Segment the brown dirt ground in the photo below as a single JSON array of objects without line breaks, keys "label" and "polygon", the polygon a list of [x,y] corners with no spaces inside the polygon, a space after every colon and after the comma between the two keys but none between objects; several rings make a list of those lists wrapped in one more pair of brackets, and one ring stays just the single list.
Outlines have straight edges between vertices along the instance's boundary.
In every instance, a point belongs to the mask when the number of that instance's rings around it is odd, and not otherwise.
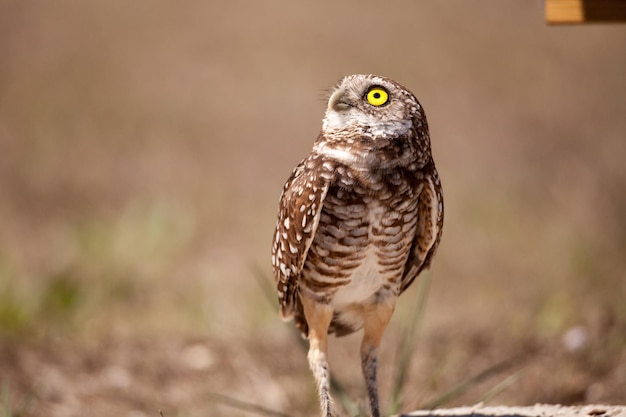
[{"label": "brown dirt ground", "polygon": [[[626,42],[625,25],[547,27],[538,3],[494,0],[457,3],[439,2],[259,2],[110,2],[1,0],[0,5],[0,361],[1,411],[11,416],[160,416],[239,416],[253,413],[227,406],[215,393],[296,415],[316,415],[317,401],[299,338],[278,317],[264,290],[269,281],[269,249],[279,192],[292,167],[308,152],[319,130],[327,88],[347,73],[368,72],[389,76],[408,86],[424,104],[431,128],[433,152],[445,188],[446,218],[443,241],[430,276],[432,280],[399,410],[423,409],[461,383],[482,375],[444,405],[452,407],[480,402],[499,405],[626,403],[626,187]],[[388,410],[397,360],[419,291],[416,285],[402,297],[382,348],[381,393]],[[364,404],[356,335],[331,341],[331,369],[356,404]]]}]

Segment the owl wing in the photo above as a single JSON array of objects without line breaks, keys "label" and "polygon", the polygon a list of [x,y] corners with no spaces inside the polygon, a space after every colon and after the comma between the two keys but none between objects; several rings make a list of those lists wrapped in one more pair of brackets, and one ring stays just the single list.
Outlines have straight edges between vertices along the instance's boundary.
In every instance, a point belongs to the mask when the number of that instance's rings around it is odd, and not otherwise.
[{"label": "owl wing", "polygon": [[272,263],[280,307],[281,318],[287,320],[293,317],[299,278],[318,225],[324,200],[330,184],[328,176],[324,177],[319,169],[312,169],[317,161],[309,158],[301,162],[294,170],[284,186],[280,200],[278,217],[275,232],[272,255]]},{"label": "owl wing", "polygon": [[423,187],[419,197],[418,206],[416,234],[413,240],[411,248],[402,279],[401,286],[401,292],[408,288],[417,276],[424,270],[429,268],[436,252],[442,233],[444,214],[442,189],[439,177],[437,171],[433,168],[431,174],[426,176],[422,183]]}]

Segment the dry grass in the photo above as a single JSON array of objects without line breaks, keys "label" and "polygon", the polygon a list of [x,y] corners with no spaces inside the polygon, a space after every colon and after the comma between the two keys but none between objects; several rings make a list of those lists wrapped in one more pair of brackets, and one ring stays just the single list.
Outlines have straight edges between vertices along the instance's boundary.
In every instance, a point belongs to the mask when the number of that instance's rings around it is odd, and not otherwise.
[{"label": "dry grass", "polygon": [[[607,402],[624,404],[626,380],[626,164],[626,59],[623,26],[546,27],[539,7],[532,2],[484,1],[461,4],[406,2],[396,4],[343,2],[338,4],[246,3],[87,2],[63,0],[52,3],[1,0],[0,9],[0,382],[5,388],[4,415],[62,416],[89,415],[165,416],[248,415],[216,402],[210,393],[218,393],[293,415],[314,415],[317,405],[304,354],[289,327],[281,323],[255,280],[259,270],[269,276],[269,246],[280,187],[294,165],[308,152],[320,126],[326,89],[346,73],[370,72],[393,77],[415,91],[428,113],[436,161],[444,184],[447,210],[443,243],[432,272],[432,283],[403,390],[395,399],[393,384],[398,348],[419,296],[417,286],[404,295],[383,346],[382,403],[397,402],[405,411],[432,403],[444,393],[514,357],[516,365],[476,381],[448,404],[467,404],[497,393],[490,401],[503,404]],[[355,337],[332,341],[331,368],[357,406],[364,402]]]}]

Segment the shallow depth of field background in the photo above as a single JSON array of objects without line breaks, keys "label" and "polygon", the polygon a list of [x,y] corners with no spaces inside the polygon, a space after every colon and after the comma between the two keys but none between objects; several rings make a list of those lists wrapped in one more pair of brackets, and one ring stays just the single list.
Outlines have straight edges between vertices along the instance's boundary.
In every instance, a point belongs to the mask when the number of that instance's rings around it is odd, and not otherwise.
[{"label": "shallow depth of field background", "polygon": [[[426,110],[431,129],[433,152],[444,186],[446,213],[443,241],[430,275],[431,285],[402,399],[404,411],[421,408],[458,384],[503,361],[516,360],[446,405],[470,404],[497,388],[491,404],[626,402],[626,29],[625,25],[546,26],[539,1],[405,2],[295,2],[35,1],[0,0],[0,361],[1,409],[28,416],[130,416],[233,416],[252,415],[218,404],[210,393],[221,393],[297,416],[316,415],[317,403],[304,352],[290,326],[281,322],[258,281],[271,281],[269,254],[279,192],[290,171],[309,151],[321,125],[328,89],[347,73],[375,73],[395,79],[414,91]],[[402,297],[381,351],[381,389],[384,405],[388,405],[397,352],[418,295],[416,285]],[[331,369],[357,402],[364,400],[356,336],[331,340]]]}]

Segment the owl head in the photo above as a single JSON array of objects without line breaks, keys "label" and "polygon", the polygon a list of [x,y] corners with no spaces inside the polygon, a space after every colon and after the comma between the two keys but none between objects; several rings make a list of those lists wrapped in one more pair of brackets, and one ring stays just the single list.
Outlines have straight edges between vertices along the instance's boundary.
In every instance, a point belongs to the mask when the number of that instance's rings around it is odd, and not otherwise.
[{"label": "owl head", "polygon": [[316,152],[332,159],[360,168],[377,168],[401,165],[425,166],[431,159],[430,142],[427,122],[423,109],[413,94],[395,81],[380,76],[356,74],[344,77],[331,93],[323,122],[322,132],[314,147]]},{"label": "owl head", "polygon": [[413,94],[400,84],[387,78],[373,75],[364,75],[358,74],[344,77],[334,89],[329,99],[327,108],[323,122],[323,130],[325,134],[353,132],[373,139],[405,136],[416,125],[425,124],[425,117],[421,106]]}]

